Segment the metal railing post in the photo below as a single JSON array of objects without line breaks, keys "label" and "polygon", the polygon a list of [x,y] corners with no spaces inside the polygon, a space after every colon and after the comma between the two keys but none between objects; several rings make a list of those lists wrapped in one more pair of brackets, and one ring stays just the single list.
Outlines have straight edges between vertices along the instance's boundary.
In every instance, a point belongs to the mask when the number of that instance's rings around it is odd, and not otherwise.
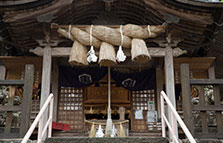
[{"label": "metal railing post", "polygon": [[165,105],[164,104],[164,100],[162,94],[160,100],[161,98],[161,116],[162,130],[162,137],[166,137],[166,134],[165,125],[166,127],[163,115],[165,115],[165,111],[164,107]]},{"label": "metal railing post", "polygon": [[[50,94],[43,106],[30,127],[23,139],[21,143],[27,143],[28,139],[29,139],[38,123],[39,123],[38,128],[38,138],[37,143],[41,143],[44,139],[43,138],[44,134],[46,134],[47,133],[46,131],[48,127],[48,138],[49,137],[53,136],[52,135],[52,122],[53,106],[53,98],[54,100],[53,94]],[[50,110],[49,115],[50,115],[46,125],[43,125],[43,113],[45,112],[49,105],[50,105]]]},{"label": "metal railing post", "polygon": [[48,134],[49,139],[52,135],[52,125],[53,111],[53,105],[54,97],[52,97],[50,102],[50,106],[49,117],[51,120],[49,124],[48,133]]},{"label": "metal railing post", "polygon": [[[164,91],[161,91],[161,102],[165,102],[162,100],[165,100],[167,104],[171,110],[170,110],[174,116],[173,116],[178,122],[184,132],[191,143],[196,143],[195,139],[194,138],[183,121],[172,104],[170,100],[167,95],[166,95]],[[173,127],[170,126],[172,125],[170,125],[168,120],[166,119],[165,114],[162,114],[162,119],[165,119],[165,123],[167,124],[169,129],[173,136],[176,136],[176,132],[173,131]],[[172,141],[177,142],[179,141],[177,139],[179,138],[173,138],[174,140]],[[165,103],[161,104],[161,106],[165,105],[163,104]],[[162,128],[163,130],[163,126],[162,124]]]},{"label": "metal railing post", "polygon": [[37,143],[40,143],[42,139],[42,135],[43,125],[43,116],[41,116],[39,120],[38,133],[38,139]]}]

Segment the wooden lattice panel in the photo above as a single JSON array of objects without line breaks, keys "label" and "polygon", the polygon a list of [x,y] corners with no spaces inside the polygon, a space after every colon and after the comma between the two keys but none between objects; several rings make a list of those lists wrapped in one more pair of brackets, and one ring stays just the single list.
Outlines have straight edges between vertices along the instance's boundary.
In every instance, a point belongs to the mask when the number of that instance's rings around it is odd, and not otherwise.
[{"label": "wooden lattice panel", "polygon": [[[148,126],[146,122],[146,116],[148,109],[148,101],[154,101],[155,104],[155,94],[154,90],[145,90],[143,91],[133,91],[132,94],[132,125],[132,130],[139,131],[148,130]],[[143,112],[143,119],[135,119],[135,111],[137,110],[142,110]]]},{"label": "wooden lattice panel", "polygon": [[84,129],[84,116],[83,103],[84,91],[83,89],[79,89],[68,87],[61,87],[59,96],[58,111],[58,122],[69,124],[72,131],[73,130],[80,131]]}]

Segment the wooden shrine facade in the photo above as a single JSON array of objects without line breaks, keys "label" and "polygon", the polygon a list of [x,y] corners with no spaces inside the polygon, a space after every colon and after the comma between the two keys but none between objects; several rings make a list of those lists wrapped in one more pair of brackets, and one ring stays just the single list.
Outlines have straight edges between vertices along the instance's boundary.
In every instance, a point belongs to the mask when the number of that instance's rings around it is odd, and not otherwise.
[{"label": "wooden shrine facade", "polygon": [[[99,87],[93,86],[85,89],[81,89],[58,87],[58,66],[59,62],[53,59],[52,61],[53,69],[50,73],[53,77],[50,83],[52,91],[56,97],[54,111],[54,121],[69,124],[73,132],[61,133],[55,131],[55,135],[88,135],[90,124],[85,122],[86,119],[92,120],[91,114],[101,114],[106,115],[106,106],[107,102],[106,93],[106,77],[100,82],[102,83]],[[130,122],[125,124],[125,128],[130,130],[128,133],[129,136],[136,135],[140,132],[144,135],[160,135],[160,124],[154,123],[149,126],[145,119],[148,108],[148,101],[155,101],[155,110],[158,111],[158,117],[160,117],[159,112],[160,108],[159,103],[159,92],[164,89],[165,82],[165,70],[161,62],[156,65],[156,89],[149,91],[130,92],[112,83],[112,108],[114,111],[113,115],[119,115],[119,108],[120,106],[125,108],[125,114],[124,119],[128,119]],[[189,104],[184,104],[185,100],[185,78],[188,77],[195,79],[206,79],[210,76],[211,66],[215,59],[216,58],[174,58],[173,61],[174,81],[175,85],[182,85],[182,98],[180,93],[176,93],[177,100],[176,101],[176,106],[179,110],[183,110],[183,116],[186,123],[187,118],[190,122],[192,117],[188,115]],[[221,114],[220,112],[222,108],[219,102],[221,97],[216,97],[216,105],[208,107],[201,105],[203,107],[194,107],[192,106],[190,111],[197,110],[201,111],[202,118],[202,128],[203,136],[204,138],[207,132],[207,127],[203,127],[207,125],[203,119],[204,113],[208,110],[215,110],[217,114],[217,118],[218,126],[217,131],[220,131],[221,122],[220,118]],[[13,59],[13,57],[2,57],[1,60],[7,69],[7,80],[20,79],[23,75],[22,68],[14,74],[13,71],[17,68],[18,64],[13,65],[12,63],[19,60],[18,58]],[[42,58],[30,58],[20,58],[20,67],[23,67],[31,61],[37,68],[42,66],[42,63],[37,62],[38,60],[42,60]],[[180,70],[180,66],[184,63],[188,63],[190,66],[190,72],[184,75],[184,70]],[[135,119],[135,112],[138,108],[143,110],[143,119]],[[37,74],[42,75],[43,71],[37,72],[35,70],[33,79],[34,83],[37,78],[42,78],[37,76]],[[212,84],[221,84],[221,80],[216,80],[215,83],[209,83]],[[33,103],[39,100],[40,105],[40,99],[37,98],[33,99]],[[191,80],[191,84],[202,84],[200,83],[192,83],[197,80]],[[119,117],[115,117],[114,122],[118,122]],[[221,134],[215,134],[215,137],[221,137]],[[107,118],[100,116],[100,121]],[[182,103],[178,103],[181,97]],[[160,61],[160,57],[156,59]],[[191,93],[187,93],[188,97]],[[29,115],[35,114],[31,112]],[[148,128],[152,126],[152,130]],[[218,89],[217,90],[216,94],[217,96]],[[162,57],[161,61],[163,61]]]}]

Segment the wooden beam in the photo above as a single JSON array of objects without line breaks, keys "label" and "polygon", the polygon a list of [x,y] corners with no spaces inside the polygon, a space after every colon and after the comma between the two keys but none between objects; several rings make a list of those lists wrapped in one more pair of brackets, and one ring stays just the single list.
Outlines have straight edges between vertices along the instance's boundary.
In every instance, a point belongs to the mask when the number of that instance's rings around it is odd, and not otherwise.
[{"label": "wooden beam", "polygon": [[[176,110],[176,105],[175,92],[174,75],[173,52],[172,48],[168,45],[167,46],[165,49],[165,78],[166,88],[166,92],[171,102],[175,108]],[[170,109],[168,111],[168,119],[170,122],[170,124],[173,128],[174,126],[173,131],[175,134],[178,139],[178,136],[177,123],[176,119]],[[170,138],[173,139],[172,135],[173,134],[169,133]]]},{"label": "wooden beam", "polygon": [[223,84],[223,79],[191,79],[190,82],[191,84],[196,85],[212,85]]},{"label": "wooden beam", "polygon": [[19,133],[20,137],[24,137],[29,128],[30,118],[31,109],[32,95],[33,91],[34,77],[34,65],[28,64],[27,64],[25,68],[25,79],[23,97],[22,108],[21,125]]},{"label": "wooden beam", "polygon": [[23,85],[24,83],[24,81],[22,80],[0,80],[0,85]]},{"label": "wooden beam", "polygon": [[4,65],[0,65],[0,80],[5,80],[6,73],[6,69]]},{"label": "wooden beam", "polygon": [[30,19],[36,18],[41,15],[43,15],[47,13],[51,13],[53,14],[58,13],[61,8],[71,5],[73,0],[59,0],[57,1],[51,5],[47,6],[48,7],[43,7],[43,8],[32,11],[33,12],[27,11],[19,13],[17,12],[11,13],[13,12],[6,12],[4,16],[4,21],[10,23],[10,22],[23,21],[27,21],[25,20],[32,18]]},{"label": "wooden beam", "polygon": [[201,6],[210,8],[211,7],[217,7],[215,8],[223,7],[223,3],[219,2],[214,2],[202,1],[188,0],[175,0],[182,3],[183,3],[192,5],[201,7]]},{"label": "wooden beam", "polygon": [[157,0],[145,0],[145,4],[152,7],[153,8],[159,11],[165,12],[172,15],[179,17],[182,19],[184,19],[199,23],[204,24],[212,24],[213,20],[212,15],[211,13],[206,13],[206,15],[202,14],[199,14],[191,11],[187,12],[182,10],[184,9],[178,9],[171,7],[169,7],[163,4]]},{"label": "wooden beam", "polygon": [[[52,56],[55,57],[66,57],[70,55],[71,47],[54,47],[56,48],[52,48]],[[148,49],[151,56],[154,57],[163,57],[165,56],[165,52],[164,48],[154,47],[149,47]],[[173,56],[176,57],[180,56],[187,53],[187,51],[185,50],[181,50],[180,48],[177,48],[173,49]],[[31,51],[30,52],[35,54],[39,56],[43,56],[43,48],[39,47],[38,47],[34,49],[29,50]],[[124,48],[123,50],[125,54],[129,57],[131,56],[130,49],[128,49]],[[99,52],[99,49],[95,49],[96,53],[97,56]]]},{"label": "wooden beam", "polygon": [[[13,112],[10,111],[6,113],[6,122],[5,129],[5,133],[10,133],[11,129],[12,122],[13,116]],[[15,89],[15,87],[11,86],[10,85],[9,90],[8,102],[7,106],[13,106],[14,104]]]},{"label": "wooden beam", "polygon": [[[46,46],[44,49],[43,61],[42,72],[42,78],[41,91],[40,108],[40,109],[42,108],[50,93],[50,87],[51,75],[51,71],[52,57],[51,55],[52,51],[50,46]],[[43,115],[43,125],[45,126],[47,122],[48,116],[48,108]],[[46,136],[45,134],[43,137],[43,140],[45,140]]]},{"label": "wooden beam", "polygon": [[160,101],[161,102],[160,98],[160,94],[163,89],[163,67],[162,69],[163,62],[163,58],[161,59],[162,58],[158,59],[161,61],[157,63],[160,65],[156,67],[156,88],[157,102],[157,106],[158,118],[161,118],[161,105]]},{"label": "wooden beam", "polygon": [[0,111],[0,112],[4,112],[7,111],[5,112],[9,111],[13,112],[17,111],[21,111],[22,110],[21,106],[1,106]]},{"label": "wooden beam", "polygon": [[10,139],[10,141],[14,142],[12,141],[13,137],[14,139],[19,137],[18,133],[1,133],[0,135],[0,139]]},{"label": "wooden beam", "polygon": [[53,121],[55,121],[56,123],[57,119],[57,114],[58,98],[58,91],[60,90],[58,90],[59,74],[58,64],[56,60],[54,60],[53,63],[53,68],[52,73],[53,71],[52,78],[52,92],[54,96],[54,101],[53,106],[54,104],[53,111]]},{"label": "wooden beam", "polygon": [[189,64],[181,64],[181,71],[180,69],[181,75],[181,80],[182,96],[183,113],[183,115],[185,124],[186,124],[192,135],[194,135],[194,125],[192,121],[193,121],[192,108],[191,100],[191,96],[190,92],[191,94],[190,83],[190,77]]},{"label": "wooden beam", "polygon": [[194,105],[192,108],[192,110],[199,111],[223,111],[223,105],[210,105],[208,106],[204,105]]}]

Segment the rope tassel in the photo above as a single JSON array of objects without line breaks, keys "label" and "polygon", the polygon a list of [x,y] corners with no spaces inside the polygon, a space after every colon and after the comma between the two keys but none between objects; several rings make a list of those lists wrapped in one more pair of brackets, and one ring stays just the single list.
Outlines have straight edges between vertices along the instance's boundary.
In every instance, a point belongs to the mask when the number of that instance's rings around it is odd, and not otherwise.
[{"label": "rope tassel", "polygon": [[93,25],[91,25],[90,30],[90,43],[91,47],[89,51],[88,52],[87,57],[88,55],[87,60],[89,63],[93,62],[97,62],[97,58],[98,59],[95,53],[94,48],[92,44],[92,33]]},{"label": "rope tassel", "polygon": [[122,25],[120,26],[121,40],[121,46],[120,44],[119,49],[117,53],[117,57],[116,58],[118,62],[124,62],[126,58],[126,57],[122,49],[123,41],[123,36]]}]

